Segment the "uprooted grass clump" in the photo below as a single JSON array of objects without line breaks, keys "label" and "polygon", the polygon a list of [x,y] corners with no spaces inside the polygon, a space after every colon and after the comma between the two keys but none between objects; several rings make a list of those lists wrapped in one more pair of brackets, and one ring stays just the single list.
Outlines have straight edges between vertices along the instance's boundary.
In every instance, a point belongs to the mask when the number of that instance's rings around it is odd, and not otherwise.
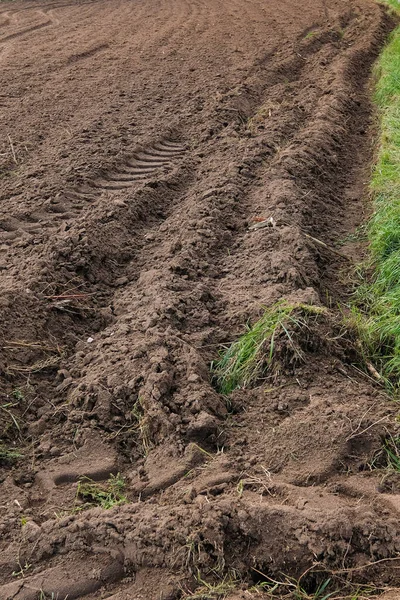
[{"label": "uprooted grass clump", "polygon": [[[365,270],[365,281],[357,291],[353,315],[366,356],[373,361],[383,381],[392,387],[398,388],[400,383],[400,26],[392,33],[389,43],[383,52],[376,66],[376,88],[375,99],[381,115],[381,133],[380,148],[371,186],[374,197],[374,212],[368,227],[368,235],[370,246],[370,260]],[[399,9],[398,3],[388,0],[388,4]]]},{"label": "uprooted grass clump", "polygon": [[296,358],[300,360],[304,358],[302,349],[295,341],[293,337],[293,330],[308,329],[310,321],[327,312],[325,308],[316,306],[299,303],[292,304],[285,301],[280,301],[265,310],[264,315],[252,326],[248,326],[247,331],[227,348],[216,363],[212,365],[216,386],[220,393],[227,395],[237,388],[249,387],[266,374],[273,361],[278,340],[284,337]]},{"label": "uprooted grass clump", "polygon": [[95,506],[99,506],[105,509],[109,509],[115,506],[126,503],[127,499],[125,495],[125,488],[126,486],[124,478],[119,474],[110,476],[106,483],[95,483],[92,479],[85,477],[79,478],[76,497],[84,501],[84,506],[80,508],[89,508]]}]

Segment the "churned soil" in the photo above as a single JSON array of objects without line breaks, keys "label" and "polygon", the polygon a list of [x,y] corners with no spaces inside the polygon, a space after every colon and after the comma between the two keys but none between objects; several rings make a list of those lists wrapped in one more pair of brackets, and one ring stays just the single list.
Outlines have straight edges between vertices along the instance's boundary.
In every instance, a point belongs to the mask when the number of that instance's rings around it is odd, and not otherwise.
[{"label": "churned soil", "polygon": [[[353,265],[362,255],[362,245],[349,235],[365,220],[368,209],[366,184],[373,155],[374,117],[369,99],[371,67],[393,24],[380,5],[370,0],[50,0],[0,2],[0,446],[23,455],[0,463],[0,600],[178,599],[188,597],[203,582],[236,581],[232,600],[266,577],[300,577],[310,593],[325,579],[390,588],[400,588],[400,481],[371,466],[385,436],[395,425],[395,406],[359,367],[357,348],[336,307],[348,299]],[[249,390],[237,390],[227,400],[214,388],[210,368],[221,347],[234,339],[270,305],[282,298],[328,307],[324,323],[302,335],[304,360],[292,363],[283,343],[272,374]],[[127,501],[110,509],[85,507],[77,496],[78,479],[86,476],[104,485],[112,473],[125,479]],[[273,226],[252,228],[253,223],[273,217]]]}]

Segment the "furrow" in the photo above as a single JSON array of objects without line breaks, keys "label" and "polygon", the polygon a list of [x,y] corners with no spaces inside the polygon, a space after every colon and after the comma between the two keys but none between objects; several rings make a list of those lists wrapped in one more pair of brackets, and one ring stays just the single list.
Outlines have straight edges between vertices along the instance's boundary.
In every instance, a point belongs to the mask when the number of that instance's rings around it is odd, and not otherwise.
[{"label": "furrow", "polygon": [[41,29],[49,26],[54,22],[51,20],[49,20],[44,23],[39,24],[29,27],[25,29],[8,35],[0,39],[0,44],[4,43],[8,41],[16,38],[21,37],[30,33]]}]

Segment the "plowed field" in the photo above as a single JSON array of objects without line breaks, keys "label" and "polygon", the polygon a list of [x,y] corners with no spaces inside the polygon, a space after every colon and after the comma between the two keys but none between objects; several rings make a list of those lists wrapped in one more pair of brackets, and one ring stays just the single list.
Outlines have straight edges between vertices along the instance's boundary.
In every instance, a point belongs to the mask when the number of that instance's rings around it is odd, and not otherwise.
[{"label": "plowed field", "polygon": [[[0,470],[0,600],[175,599],[189,597],[202,582],[236,581],[232,599],[267,578],[299,577],[310,594],[334,572],[338,580],[386,587],[400,587],[397,557],[400,551],[400,481],[370,467],[388,427],[394,422],[395,409],[371,378],[357,368],[356,344],[342,325],[338,305],[350,297],[352,265],[363,256],[363,243],[352,241],[352,233],[368,217],[367,188],[376,126],[371,104],[371,68],[393,24],[381,6],[371,0],[160,0],[28,1],[0,2],[0,429],[2,446],[23,456],[2,459]],[[283,347],[278,368],[252,388],[235,390],[228,399],[216,390],[209,367],[221,348],[237,338],[269,306],[281,299],[327,307],[323,322],[302,335],[302,361],[294,361]],[[124,501],[108,510],[86,505],[78,491],[84,476],[104,487],[111,475],[125,482]],[[256,225],[272,216],[270,228]]]}]

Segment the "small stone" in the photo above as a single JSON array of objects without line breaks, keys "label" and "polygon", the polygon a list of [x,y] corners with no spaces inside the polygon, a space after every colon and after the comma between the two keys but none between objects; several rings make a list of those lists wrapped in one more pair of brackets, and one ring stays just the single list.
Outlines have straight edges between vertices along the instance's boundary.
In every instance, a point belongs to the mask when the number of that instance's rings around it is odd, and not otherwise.
[{"label": "small stone", "polygon": [[121,286],[124,285],[129,282],[128,277],[124,276],[119,278],[118,277],[115,281],[115,285],[117,286]]},{"label": "small stone", "polygon": [[199,381],[199,376],[197,374],[194,373],[190,375],[189,376],[187,380],[191,383],[194,383],[198,381]]},{"label": "small stone", "polygon": [[125,203],[122,199],[115,199],[114,202],[115,205],[119,207],[127,207],[126,201]]},{"label": "small stone", "polygon": [[41,532],[41,529],[39,525],[33,521],[29,520],[23,527],[23,534],[25,538],[26,539],[31,542],[36,540],[39,536]]},{"label": "small stone", "polygon": [[211,188],[203,193],[201,197],[203,198],[201,199],[205,199],[214,195],[217,194],[218,190],[215,188]]}]

